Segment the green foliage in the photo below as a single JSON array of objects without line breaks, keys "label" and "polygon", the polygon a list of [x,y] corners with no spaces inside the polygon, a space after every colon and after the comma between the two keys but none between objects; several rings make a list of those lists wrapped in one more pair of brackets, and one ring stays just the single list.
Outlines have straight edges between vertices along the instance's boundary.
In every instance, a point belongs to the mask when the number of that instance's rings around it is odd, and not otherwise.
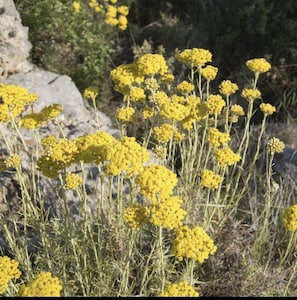
[{"label": "green foliage", "polygon": [[76,13],[71,0],[60,0],[56,1],[46,0],[40,0],[34,1],[26,0],[16,1],[17,7],[21,15],[22,21],[24,25],[29,27],[29,38],[33,46],[31,53],[31,58],[32,62],[49,70],[55,72],[69,75],[73,80],[81,91],[90,85],[95,85],[100,86],[110,66],[109,56],[114,52],[115,46],[115,40],[119,30],[104,23],[102,15],[96,13],[89,8],[87,2],[81,5],[81,10]]}]

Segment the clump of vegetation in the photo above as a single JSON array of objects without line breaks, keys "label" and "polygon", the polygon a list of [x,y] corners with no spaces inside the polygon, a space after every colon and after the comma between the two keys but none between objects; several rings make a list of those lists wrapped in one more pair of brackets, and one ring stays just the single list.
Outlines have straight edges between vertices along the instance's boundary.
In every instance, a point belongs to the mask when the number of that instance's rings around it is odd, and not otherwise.
[{"label": "clump of vegetation", "polygon": [[[277,108],[261,97],[261,92],[257,86],[259,78],[271,69],[271,64],[264,58],[247,59],[246,65],[250,81],[243,87],[227,78],[214,85],[218,70],[213,64],[212,52],[203,48],[189,48],[176,53],[176,62],[186,67],[185,78],[174,77],[163,55],[150,53],[142,54],[132,63],[119,65],[110,72],[115,91],[122,96],[122,106],[114,112],[120,131],[120,138],[99,129],[72,139],[66,137],[58,118],[62,108],[56,105],[44,108],[41,112],[34,112],[34,104],[38,96],[21,87],[1,84],[0,121],[6,123],[12,132],[9,139],[0,131],[8,152],[1,160],[1,172],[11,172],[19,185],[20,195],[17,205],[18,217],[13,219],[4,213],[0,217],[1,232],[7,247],[1,247],[0,271],[5,279],[1,290],[4,295],[119,296],[287,296],[296,294],[295,276],[297,264],[295,256],[296,228],[296,194],[288,182],[274,182],[273,157],[284,150],[284,143],[279,139],[264,135],[267,121]],[[38,181],[44,177],[52,181],[58,214],[52,214]],[[98,170],[93,183],[97,198],[92,205],[86,188],[89,166]],[[40,139],[38,130],[48,122],[55,122],[58,135],[50,135]],[[78,215],[74,216],[67,195],[68,191],[74,191],[79,204]],[[251,120],[255,111],[260,111],[262,116],[260,129],[255,137]],[[20,128],[33,131],[35,139],[31,146],[25,143]],[[87,88],[84,93],[85,97],[94,101],[98,93],[97,89]],[[21,156],[26,155],[30,160],[31,172],[24,172]],[[248,104],[245,109],[234,101],[236,95]],[[33,112],[27,115],[24,109],[30,105]],[[33,250],[30,242],[34,236]]]}]

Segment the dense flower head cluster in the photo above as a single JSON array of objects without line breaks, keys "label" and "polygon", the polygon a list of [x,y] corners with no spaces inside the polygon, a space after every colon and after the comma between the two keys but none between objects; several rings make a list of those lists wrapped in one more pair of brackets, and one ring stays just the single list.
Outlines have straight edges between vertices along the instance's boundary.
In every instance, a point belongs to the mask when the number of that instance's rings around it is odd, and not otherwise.
[{"label": "dense flower head cluster", "polygon": [[38,95],[34,93],[29,92],[28,89],[15,85],[7,85],[3,83],[0,83],[0,122],[4,122],[11,123],[11,118],[15,118],[21,114],[27,105],[33,104],[38,99]]},{"label": "dense flower head cluster", "polygon": [[99,93],[99,91],[98,87],[92,86],[87,88],[86,88],[83,93],[83,97],[86,99],[91,100],[95,99],[97,97]]},{"label": "dense flower head cluster", "polygon": [[184,138],[184,134],[179,132],[177,128],[172,125],[168,123],[164,123],[159,126],[155,126],[153,129],[152,134],[153,138],[160,143],[164,143],[168,142],[172,139],[175,141],[179,141],[183,139]]},{"label": "dense flower head cluster", "polygon": [[276,153],[281,153],[283,152],[285,148],[285,144],[279,139],[275,137],[273,137],[268,141],[267,146],[267,151],[270,155],[274,155]]},{"label": "dense flower head cluster", "polygon": [[182,63],[189,65],[189,66],[202,67],[207,63],[212,61],[212,53],[208,50],[201,48],[193,48],[191,49],[186,49],[177,55],[177,60]]},{"label": "dense flower head cluster", "polygon": [[222,95],[209,95],[205,103],[207,107],[209,115],[210,114],[220,114],[222,110],[226,105],[226,104],[225,100],[220,96]]},{"label": "dense flower head cluster", "polygon": [[186,106],[182,104],[172,101],[168,101],[160,106],[160,113],[159,111],[160,116],[166,120],[178,121],[176,122],[178,122],[183,120],[189,113],[189,108]]},{"label": "dense flower head cluster", "polygon": [[248,102],[252,102],[256,99],[259,99],[261,96],[261,92],[257,89],[246,88],[244,89],[243,90],[241,94],[243,98],[244,97]]},{"label": "dense flower head cluster", "polygon": [[62,285],[61,284],[59,278],[51,276],[53,275],[49,272],[41,272],[26,285],[21,286],[18,295],[22,297],[57,297],[61,296]]},{"label": "dense flower head cluster", "polygon": [[161,297],[199,297],[199,293],[186,281],[183,281],[183,282],[168,284],[170,285],[165,286],[165,289],[156,296]]},{"label": "dense flower head cluster", "polygon": [[229,166],[234,164],[240,161],[241,160],[241,156],[239,154],[235,153],[229,147],[225,147],[220,149],[215,150],[214,154],[219,164],[223,167],[227,165]]},{"label": "dense flower head cluster", "polygon": [[162,75],[167,73],[168,69],[168,67],[165,59],[162,55],[158,54],[152,54],[148,53],[150,54],[145,54],[140,57],[136,62],[137,69],[138,73],[139,74],[143,76],[149,76],[158,74]]},{"label": "dense flower head cluster", "polygon": [[245,113],[242,106],[237,104],[233,104],[232,106],[231,104],[230,111],[230,112],[238,116],[242,116],[246,114]]},{"label": "dense flower head cluster", "polygon": [[285,228],[289,231],[296,232],[297,230],[297,204],[293,205],[284,209],[284,210],[281,214],[281,219],[283,223]]},{"label": "dense flower head cluster", "polygon": [[48,106],[46,106],[38,113],[33,113],[27,114],[18,121],[19,126],[28,129],[34,129],[41,126],[45,125],[48,121],[60,115],[60,114],[63,110],[63,106],[59,104],[52,104]]},{"label": "dense flower head cluster", "polygon": [[149,221],[149,217],[150,211],[149,207],[145,206],[143,206],[137,203],[137,204],[128,207],[124,209],[123,216],[124,221],[128,224],[129,227],[135,230],[139,230],[143,225]]},{"label": "dense flower head cluster", "polygon": [[148,151],[144,148],[136,141],[135,137],[129,137],[125,136],[120,140],[116,142],[108,148],[106,155],[106,169],[108,174],[113,175],[120,175],[123,171],[127,177],[138,174],[142,170],[143,166],[149,159],[149,155]]},{"label": "dense flower head cluster", "polygon": [[116,7],[117,1],[118,0],[105,0],[101,1],[95,0],[90,0],[89,3],[89,7],[93,9],[96,13],[100,13],[104,15],[104,22],[109,25],[118,27],[121,30],[126,30],[127,28],[128,22],[127,17],[129,13],[129,10],[128,6],[122,5],[117,5]]},{"label": "dense flower head cluster", "polygon": [[208,66],[199,69],[199,74],[200,72],[201,76],[205,78],[205,79],[210,81],[215,79],[216,77],[218,72],[218,68],[210,65],[206,65]]},{"label": "dense flower head cluster", "polygon": [[144,102],[146,99],[146,95],[144,89],[139,87],[133,86],[130,89],[129,95],[129,99],[133,102]]},{"label": "dense flower head cluster", "polygon": [[155,203],[158,203],[156,199],[163,199],[168,197],[172,195],[174,187],[175,187],[178,181],[177,176],[175,173],[165,167],[166,166],[152,164],[148,166],[145,166],[143,171],[136,176],[136,182],[140,188],[140,192],[147,198],[151,200]]},{"label": "dense flower head cluster", "polygon": [[15,260],[7,256],[0,256],[0,294],[4,293],[5,291],[8,287],[9,281],[13,279],[17,279],[21,276],[21,272],[18,267],[19,263]]},{"label": "dense flower head cluster", "polygon": [[192,92],[195,88],[194,84],[191,83],[187,81],[183,81],[179,83],[176,87],[176,91],[182,94],[188,94]]},{"label": "dense flower head cluster", "polygon": [[228,133],[220,132],[217,128],[211,127],[208,132],[208,136],[207,139],[209,143],[210,146],[214,148],[216,147],[223,146],[229,141],[232,139]]},{"label": "dense flower head cluster", "polygon": [[219,185],[223,180],[223,178],[219,175],[215,174],[212,170],[205,169],[202,171],[201,178],[201,186],[204,187],[211,189],[216,189],[220,186]]},{"label": "dense flower head cluster", "polygon": [[210,236],[205,232],[203,228],[197,226],[191,229],[188,225],[184,225],[179,227],[175,230],[176,232],[176,236],[173,242],[173,253],[180,261],[184,258],[190,258],[197,261],[202,264],[210,255],[214,254],[217,248]]},{"label": "dense flower head cluster", "polygon": [[265,114],[268,115],[272,115],[275,111],[276,113],[276,107],[272,105],[269,103],[261,103],[260,106],[261,111]]},{"label": "dense flower head cluster", "polygon": [[151,204],[153,205],[150,208],[150,222],[155,225],[158,226],[170,229],[176,228],[182,225],[182,222],[187,213],[181,206],[183,200],[177,196],[171,196],[171,197],[159,199],[158,203]]},{"label": "dense flower head cluster", "polygon": [[100,130],[97,132],[80,136],[73,140],[74,141],[78,150],[75,157],[75,161],[82,161],[85,163],[95,162],[97,164],[103,163],[106,159],[106,152],[109,146],[115,143],[116,139],[111,135],[107,132]]},{"label": "dense flower head cluster", "polygon": [[135,121],[135,109],[132,107],[123,107],[116,110],[116,116],[117,120],[124,123],[133,122]]},{"label": "dense flower head cluster", "polygon": [[251,59],[247,61],[246,60],[246,65],[252,72],[257,73],[264,73],[270,70],[271,66],[269,62],[266,59],[262,58],[253,58],[255,59]]},{"label": "dense flower head cluster", "polygon": [[239,88],[237,84],[232,82],[229,80],[225,80],[221,82],[219,86],[219,91],[221,94],[227,96],[236,93],[236,92]]},{"label": "dense flower head cluster", "polygon": [[75,189],[83,183],[83,181],[82,177],[77,174],[73,173],[67,173],[66,175],[65,182],[66,180],[65,187],[67,189]]}]

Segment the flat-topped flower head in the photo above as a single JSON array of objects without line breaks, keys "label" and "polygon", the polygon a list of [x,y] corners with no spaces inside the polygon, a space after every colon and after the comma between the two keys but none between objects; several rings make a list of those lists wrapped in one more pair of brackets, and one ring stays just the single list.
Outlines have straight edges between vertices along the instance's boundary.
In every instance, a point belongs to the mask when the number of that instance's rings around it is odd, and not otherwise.
[{"label": "flat-topped flower head", "polygon": [[220,186],[219,185],[223,180],[223,178],[219,175],[215,174],[212,170],[205,169],[202,171],[201,180],[201,186],[204,187],[211,189],[216,189]]},{"label": "flat-topped flower head", "polygon": [[209,95],[205,103],[206,106],[209,114],[220,114],[222,110],[226,105],[226,103],[224,99],[223,99],[221,95]]},{"label": "flat-topped flower head", "polygon": [[189,65],[189,66],[202,67],[207,63],[212,61],[212,53],[208,50],[201,48],[194,48],[190,49],[186,49],[177,55],[177,60],[181,62],[182,63]]},{"label": "flat-topped flower head", "polygon": [[15,260],[7,256],[0,256],[0,294],[4,293],[6,289],[7,289],[9,285],[9,281],[13,279],[17,279],[21,277],[21,272],[18,267],[19,263]]},{"label": "flat-topped flower head", "polygon": [[156,296],[161,297],[199,297],[199,294],[188,282],[184,281],[183,282],[168,284],[170,285],[165,286],[164,291],[161,292]]},{"label": "flat-topped flower head", "polygon": [[219,86],[219,92],[223,95],[227,96],[233,94],[239,89],[237,84],[232,82],[229,80],[225,80],[221,82]]},{"label": "flat-topped flower head", "polygon": [[205,79],[210,81],[215,79],[217,75],[218,71],[218,68],[210,65],[207,66],[199,69],[199,73],[200,73],[202,77],[206,78]]},{"label": "flat-topped flower head", "polygon": [[261,103],[260,106],[261,111],[266,115],[272,115],[275,111],[276,113],[276,107],[268,103]]},{"label": "flat-topped flower head", "polygon": [[275,137],[273,137],[268,141],[267,146],[267,151],[270,155],[274,155],[276,153],[281,153],[283,152],[285,148],[285,144],[279,139]]},{"label": "flat-topped flower head", "polygon": [[135,121],[135,109],[132,107],[124,107],[116,110],[116,116],[117,120],[124,123],[133,122]]},{"label": "flat-topped flower head", "polygon": [[20,291],[19,289],[18,295],[22,297],[57,297],[61,296],[61,294],[62,286],[58,277],[52,277],[52,274],[49,272],[41,272],[26,285],[21,286]]},{"label": "flat-topped flower head", "polygon": [[66,180],[65,187],[66,189],[70,189],[74,190],[80,186],[83,182],[83,181],[82,177],[77,174],[73,173],[68,173],[66,176]]},{"label": "flat-topped flower head", "polygon": [[140,230],[143,225],[149,221],[150,210],[149,207],[143,206],[137,203],[124,209],[123,216],[125,223],[131,228],[135,230]]},{"label": "flat-topped flower head", "polygon": [[187,81],[183,81],[179,83],[176,87],[176,91],[182,94],[188,94],[192,92],[195,88],[194,84],[191,83]]},{"label": "flat-topped flower head", "polygon": [[158,54],[145,54],[139,58],[136,63],[138,73],[142,76],[148,75],[149,76],[158,74],[162,75],[167,73],[168,69],[168,67],[165,59],[162,55]]},{"label": "flat-topped flower head", "polygon": [[242,97],[244,97],[248,102],[252,102],[256,99],[259,99],[261,96],[261,92],[257,89],[245,88],[244,90],[243,88],[242,95],[241,93]]},{"label": "flat-topped flower head", "polygon": [[247,61],[246,60],[246,65],[249,69],[250,70],[255,73],[264,73],[270,70],[271,66],[271,65],[266,59],[262,58],[253,58],[255,59],[251,59]]},{"label": "flat-topped flower head", "polygon": [[191,228],[186,225],[176,228],[176,236],[173,242],[173,253],[180,261],[184,258],[190,258],[197,261],[201,264],[205,261],[208,257],[216,252],[217,248],[210,236],[205,232],[203,228],[198,226]]},{"label": "flat-topped flower head", "polygon": [[220,165],[223,167],[228,165],[229,166],[234,164],[240,161],[241,160],[241,156],[238,154],[233,152],[229,147],[224,147],[226,148],[218,149],[214,152],[215,157]]},{"label": "flat-topped flower head", "polygon": [[211,147],[215,147],[224,146],[227,142],[231,140],[231,138],[229,134],[228,133],[220,132],[217,128],[211,127],[208,132],[208,135],[207,139]]}]

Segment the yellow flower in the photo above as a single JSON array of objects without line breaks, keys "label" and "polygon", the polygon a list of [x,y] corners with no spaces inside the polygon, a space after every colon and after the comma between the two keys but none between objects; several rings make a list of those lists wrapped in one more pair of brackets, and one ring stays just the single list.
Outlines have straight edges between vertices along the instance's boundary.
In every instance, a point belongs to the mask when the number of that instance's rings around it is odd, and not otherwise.
[{"label": "yellow flower", "polygon": [[129,8],[127,6],[123,5],[117,7],[117,11],[118,13],[123,15],[126,16],[129,14]]},{"label": "yellow flower", "polygon": [[167,73],[168,67],[166,63],[165,59],[162,55],[158,54],[145,54],[139,58],[136,63],[137,67],[138,73],[144,76],[145,75],[153,75],[158,74],[162,75],[166,73]]},{"label": "yellow flower", "polygon": [[79,12],[81,7],[79,2],[77,1],[73,1],[72,5],[76,13],[78,13]]},{"label": "yellow flower", "polygon": [[191,83],[186,81],[183,81],[179,83],[176,87],[176,91],[181,93],[184,94],[188,94],[193,91],[195,87],[194,84]]},{"label": "yellow flower", "polygon": [[155,225],[158,226],[170,229],[176,228],[182,225],[182,222],[187,212],[181,208],[182,200],[177,196],[172,196],[167,198],[163,198],[157,203],[152,204],[150,211],[151,213],[150,218],[150,222]]},{"label": "yellow flower", "polygon": [[276,107],[271,105],[272,104],[266,103],[261,103],[260,106],[261,111],[265,114],[268,115],[272,115],[275,111],[276,113]]},{"label": "yellow flower", "polygon": [[97,97],[99,93],[99,89],[97,87],[91,86],[93,87],[89,87],[85,89],[83,93],[83,97],[86,99],[90,99],[92,100],[96,98]]},{"label": "yellow flower", "polygon": [[213,66],[208,65],[208,66],[199,69],[199,73],[206,79],[210,81],[215,79],[216,76],[218,71],[218,68]]},{"label": "yellow flower", "polygon": [[289,231],[297,232],[297,205],[295,205],[297,204],[293,205],[284,209],[283,213],[281,215],[281,219],[283,223],[285,228]]},{"label": "yellow flower", "polygon": [[18,295],[22,297],[57,297],[61,296],[62,285],[60,283],[59,279],[56,277],[52,277],[52,274],[49,272],[42,272],[36,276],[37,277],[33,279],[25,286],[21,286],[20,291],[19,289]]},{"label": "yellow flower", "polygon": [[236,83],[233,83],[229,80],[223,80],[219,86],[219,89],[220,93],[227,96],[233,94],[239,89]]},{"label": "yellow flower", "polygon": [[144,109],[143,107],[142,113],[141,111],[143,117],[145,120],[150,118],[156,115],[156,113],[154,109],[154,108],[149,107],[145,107]]},{"label": "yellow flower", "polygon": [[240,161],[241,159],[240,155],[235,153],[228,147],[220,149],[217,149],[214,153],[214,154],[217,160],[221,166],[225,166],[227,165],[229,166],[235,164],[235,163]]},{"label": "yellow flower", "polygon": [[173,253],[180,261],[184,258],[190,258],[197,261],[201,264],[211,255],[214,254],[217,248],[213,241],[204,230],[203,228],[197,226],[191,229],[186,225],[176,228],[176,236],[173,242]]},{"label": "yellow flower", "polygon": [[212,61],[212,53],[208,50],[200,48],[194,48],[190,49],[186,49],[179,54],[178,53],[177,60],[190,66],[202,67],[207,63]]},{"label": "yellow flower", "polygon": [[144,102],[146,100],[146,96],[144,90],[144,89],[137,87],[131,87],[129,94],[130,98],[131,101],[134,102]]},{"label": "yellow flower", "polygon": [[123,214],[124,221],[128,224],[129,227],[135,230],[139,230],[143,225],[149,221],[149,216],[150,212],[149,208],[145,206],[141,206],[140,204],[135,204],[135,205],[125,208]]},{"label": "yellow flower", "polygon": [[160,106],[160,110],[159,115],[163,118],[167,120],[180,121],[181,121],[188,115],[190,111],[188,107],[182,104],[174,102],[168,101]]},{"label": "yellow flower", "polygon": [[21,165],[21,160],[19,155],[15,154],[16,155],[11,155],[10,157],[6,159],[4,163],[5,163],[7,169],[8,168],[16,168]]},{"label": "yellow flower", "polygon": [[205,169],[202,171],[201,180],[201,186],[204,187],[211,189],[217,189],[219,185],[223,180],[222,176],[216,175],[213,171]]},{"label": "yellow flower", "polygon": [[109,147],[108,146],[106,157],[107,161],[106,163],[107,173],[115,176],[121,174],[123,171],[128,178],[133,175],[137,175],[143,168],[143,164],[149,160],[149,154],[147,150],[137,143],[135,137],[129,137],[125,136],[119,141]]},{"label": "yellow flower", "polygon": [[168,197],[172,195],[173,189],[178,182],[176,174],[171,171],[164,166],[151,164],[151,165],[144,167],[144,170],[136,176],[136,182],[140,188],[140,192],[147,198],[153,201],[153,203],[158,203],[156,199],[163,199]]},{"label": "yellow flower", "polygon": [[118,23],[117,25],[120,30],[126,30],[127,28],[128,23],[128,19],[125,17],[127,16],[121,15],[118,18]]},{"label": "yellow flower", "polygon": [[71,189],[75,190],[77,187],[83,183],[83,178],[78,175],[74,173],[68,173],[66,176],[66,181],[65,188],[67,189]]},{"label": "yellow flower", "polygon": [[8,288],[9,282],[9,281],[13,279],[17,279],[21,276],[21,272],[18,268],[19,264],[16,260],[12,259],[7,256],[0,256],[0,294],[4,293],[7,288]]},{"label": "yellow flower", "polygon": [[242,106],[241,106],[237,104],[232,104],[234,105],[231,105],[230,111],[237,116],[243,116],[245,113]]},{"label": "yellow flower", "polygon": [[135,121],[135,109],[131,107],[123,107],[125,108],[120,108],[116,110],[116,118],[119,120],[117,121],[126,122],[131,122]]},{"label": "yellow flower", "polygon": [[180,133],[177,128],[176,128],[172,125],[167,123],[163,123],[162,125],[154,127],[152,133],[153,138],[160,143],[164,143],[168,142],[172,139],[177,142],[183,139],[184,138],[184,134]]},{"label": "yellow flower", "polygon": [[222,97],[220,96],[222,95],[209,95],[205,104],[207,107],[209,113],[212,114],[220,114],[223,108],[226,104],[226,103]]},{"label": "yellow flower", "polygon": [[210,128],[208,134],[208,138],[207,138],[209,143],[211,147],[216,147],[225,145],[231,139],[229,134],[227,133],[220,132],[217,128]]},{"label": "yellow flower", "polygon": [[285,145],[284,143],[277,138],[275,136],[268,141],[267,148],[267,150],[270,155],[274,155],[276,153],[282,153],[284,151]]},{"label": "yellow flower", "polygon": [[243,90],[241,95],[249,102],[251,102],[261,97],[261,92],[257,89],[252,89],[247,88],[243,89]]},{"label": "yellow flower", "polygon": [[265,59],[263,58],[254,58],[256,59],[251,59],[246,62],[246,66],[253,72],[256,73],[264,73],[268,71],[271,67],[270,63]]},{"label": "yellow flower", "polygon": [[184,281],[185,282],[173,283],[166,286],[165,287],[164,291],[160,292],[157,296],[160,297],[199,297],[199,294],[188,282]]}]

